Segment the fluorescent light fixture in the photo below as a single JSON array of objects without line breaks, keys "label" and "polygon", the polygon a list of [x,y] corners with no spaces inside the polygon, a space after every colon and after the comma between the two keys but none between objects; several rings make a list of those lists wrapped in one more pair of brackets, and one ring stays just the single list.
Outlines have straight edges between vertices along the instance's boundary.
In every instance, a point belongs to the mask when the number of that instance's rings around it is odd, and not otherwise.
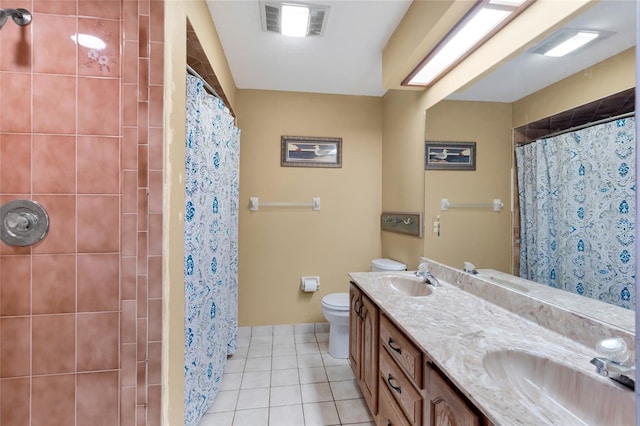
[{"label": "fluorescent light fixture", "polygon": [[295,5],[283,4],[281,8],[281,34],[283,35],[297,37],[304,37],[307,35],[309,22],[309,8],[301,5]]},{"label": "fluorescent light fixture", "polygon": [[557,57],[561,57],[566,55],[594,40],[600,36],[599,32],[587,31],[579,31],[578,33],[544,53],[545,56]]},{"label": "fluorescent light fixture", "polygon": [[493,0],[486,2],[482,2],[477,6],[464,18],[453,29],[411,74],[403,83],[407,85],[430,85],[448,69],[480,46],[481,42],[506,23],[508,18],[512,17],[514,13],[527,0]]}]

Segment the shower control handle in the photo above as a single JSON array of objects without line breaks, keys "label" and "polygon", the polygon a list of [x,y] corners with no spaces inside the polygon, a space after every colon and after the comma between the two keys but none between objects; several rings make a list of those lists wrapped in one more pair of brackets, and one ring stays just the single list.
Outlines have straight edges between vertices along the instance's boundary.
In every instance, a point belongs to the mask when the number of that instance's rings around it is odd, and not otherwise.
[{"label": "shower control handle", "polygon": [[35,201],[27,200],[13,200],[0,207],[0,238],[6,244],[12,246],[28,246],[36,244],[46,236],[49,228],[49,218],[47,213],[43,206]]}]

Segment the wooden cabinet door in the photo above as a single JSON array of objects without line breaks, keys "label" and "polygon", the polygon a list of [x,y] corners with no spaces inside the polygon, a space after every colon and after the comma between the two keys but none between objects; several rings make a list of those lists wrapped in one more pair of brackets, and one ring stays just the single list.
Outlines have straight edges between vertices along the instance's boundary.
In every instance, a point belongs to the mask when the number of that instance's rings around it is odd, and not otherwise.
[{"label": "wooden cabinet door", "polygon": [[479,426],[481,423],[481,418],[466,402],[440,375],[438,372],[431,368],[428,368],[427,383],[428,394],[427,395],[426,414],[427,424],[434,426]]},{"label": "wooden cabinet door", "polygon": [[361,360],[362,364],[361,369],[362,374],[361,381],[361,388],[365,399],[370,409],[371,413],[375,416],[377,412],[379,364],[378,355],[379,324],[378,309],[376,306],[366,295],[362,294],[362,307],[360,312],[360,316],[362,320],[362,356]]},{"label": "wooden cabinet door", "polygon": [[362,304],[361,297],[362,293],[352,282],[350,285],[350,306],[349,319],[350,323],[349,338],[349,359],[354,375],[357,380],[360,380],[362,376],[361,371],[361,361],[362,353],[361,342],[362,338],[361,333],[362,328],[361,325],[362,321],[359,314]]}]

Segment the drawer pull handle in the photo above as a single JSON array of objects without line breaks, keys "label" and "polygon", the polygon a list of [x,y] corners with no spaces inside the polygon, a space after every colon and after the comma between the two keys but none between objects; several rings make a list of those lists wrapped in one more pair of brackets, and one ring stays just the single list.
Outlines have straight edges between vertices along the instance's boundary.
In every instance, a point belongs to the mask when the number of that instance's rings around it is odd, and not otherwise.
[{"label": "drawer pull handle", "polygon": [[398,393],[401,394],[401,390],[400,386],[394,386],[391,382],[391,380],[395,380],[394,379],[391,374],[388,374],[387,383],[388,381],[389,386],[393,389]]},{"label": "drawer pull handle", "polygon": [[358,304],[360,301],[360,299],[358,297],[354,302],[354,311],[356,315],[356,316],[360,317],[362,307],[362,303],[358,309]]},{"label": "drawer pull handle", "polygon": [[397,346],[394,347],[392,338],[389,338],[388,341],[388,345],[391,349],[395,351],[399,354],[401,354],[401,348]]}]

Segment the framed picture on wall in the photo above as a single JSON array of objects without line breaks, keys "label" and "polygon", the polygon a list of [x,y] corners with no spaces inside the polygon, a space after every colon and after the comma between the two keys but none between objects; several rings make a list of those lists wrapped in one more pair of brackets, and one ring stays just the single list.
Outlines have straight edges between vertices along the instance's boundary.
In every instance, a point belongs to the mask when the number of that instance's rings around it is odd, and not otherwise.
[{"label": "framed picture on wall", "polygon": [[425,170],[476,170],[476,142],[453,142],[425,141]]},{"label": "framed picture on wall", "polygon": [[296,167],[342,168],[342,138],[322,137],[288,136],[281,136],[281,166]]}]

